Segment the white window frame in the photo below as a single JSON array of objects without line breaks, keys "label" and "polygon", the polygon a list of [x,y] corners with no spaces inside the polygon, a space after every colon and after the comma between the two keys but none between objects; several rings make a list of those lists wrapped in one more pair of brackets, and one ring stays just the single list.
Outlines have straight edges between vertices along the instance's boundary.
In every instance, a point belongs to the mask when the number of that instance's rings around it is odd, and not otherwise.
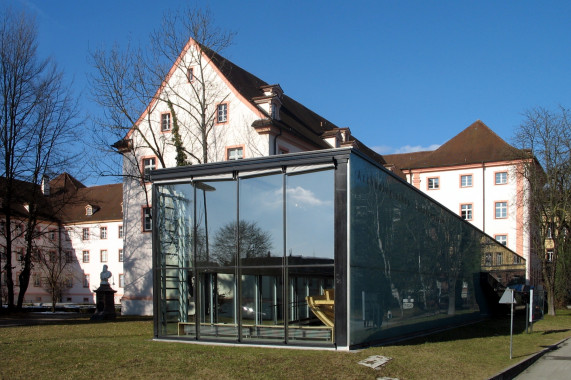
[{"label": "white window frame", "polygon": [[143,225],[142,226],[143,232],[148,232],[152,231],[152,207],[143,207],[143,214],[142,221]]},{"label": "white window frame", "polygon": [[464,188],[468,187],[472,187],[472,179],[473,179],[471,174],[467,174],[465,175],[461,175],[460,181],[461,179],[461,187]]},{"label": "white window frame", "polygon": [[498,219],[506,219],[508,215],[508,209],[507,202],[503,201],[499,201],[501,202],[495,202],[495,218]]},{"label": "white window frame", "polygon": [[109,258],[108,255],[108,251],[106,249],[102,249],[101,251],[100,249],[100,262],[103,263],[107,263]]},{"label": "white window frame", "polygon": [[217,123],[226,123],[228,120],[228,103],[219,103],[217,106],[216,113],[216,117]]},{"label": "white window frame", "polygon": [[427,188],[430,190],[435,190],[440,189],[439,179],[441,179],[438,177],[428,177],[427,180]]},{"label": "white window frame", "polygon": [[148,181],[150,176],[150,171],[156,169],[156,161],[157,161],[156,157],[146,157],[142,158],[142,164],[143,176],[145,181]]},{"label": "white window frame", "polygon": [[461,204],[461,216],[463,220],[472,220],[473,218],[473,205],[471,204]]},{"label": "white window frame", "polygon": [[[227,159],[230,160],[236,160],[243,159],[244,157],[244,149],[241,145],[240,147],[235,147],[227,148]],[[237,156],[236,152],[237,154],[238,151],[240,154],[241,155]]]},{"label": "white window frame", "polygon": [[161,133],[162,132],[167,132],[171,131],[172,126],[171,125],[171,114],[168,112],[164,113],[161,113],[160,122]]},{"label": "white window frame", "polygon": [[100,229],[100,239],[107,239],[107,227],[105,226],[101,226]]},{"label": "white window frame", "polygon": [[90,261],[90,251],[88,250],[83,250],[82,253],[82,262],[85,263],[89,263]]},{"label": "white window frame", "polygon": [[507,184],[507,172],[503,171],[504,172],[496,172],[495,175],[495,183],[496,185],[500,185]]},{"label": "white window frame", "polygon": [[493,260],[493,258],[492,253],[488,253],[490,252],[486,253],[485,252],[485,257],[484,266],[492,266]]},{"label": "white window frame", "polygon": [[497,241],[501,244],[505,246],[507,246],[507,235],[503,234],[504,235],[496,235],[495,237],[496,241]]},{"label": "white window frame", "polygon": [[82,229],[82,240],[90,240],[90,232],[89,227]]}]

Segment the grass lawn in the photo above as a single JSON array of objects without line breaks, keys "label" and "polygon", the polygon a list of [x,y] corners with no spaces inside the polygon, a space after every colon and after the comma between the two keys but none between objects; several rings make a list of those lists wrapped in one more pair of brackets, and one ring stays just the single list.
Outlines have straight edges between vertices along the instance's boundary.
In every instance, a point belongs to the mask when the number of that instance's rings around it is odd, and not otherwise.
[{"label": "grass lawn", "polygon": [[[509,360],[509,319],[492,320],[393,345],[370,348],[354,352],[342,352],[218,346],[157,342],[152,341],[152,321],[122,321],[102,323],[90,323],[86,321],[71,321],[65,324],[18,327],[0,327],[0,379],[88,379],[107,378],[138,379],[142,378],[155,379],[372,379],[383,376],[396,377],[400,379],[482,379],[487,378],[554,343],[571,336],[571,310],[559,311],[556,317],[547,317],[534,325],[532,334],[525,334],[523,316],[519,316],[514,328],[513,359]],[[356,363],[372,355],[382,355],[394,358],[380,370],[374,370]]]}]

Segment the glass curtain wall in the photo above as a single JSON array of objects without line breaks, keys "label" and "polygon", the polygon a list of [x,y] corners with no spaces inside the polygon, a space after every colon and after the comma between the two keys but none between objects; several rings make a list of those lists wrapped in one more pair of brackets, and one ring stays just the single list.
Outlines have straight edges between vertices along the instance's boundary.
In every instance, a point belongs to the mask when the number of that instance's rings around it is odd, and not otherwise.
[{"label": "glass curtain wall", "polygon": [[237,257],[238,250],[235,245],[235,241],[237,234],[237,189],[235,181],[208,181],[194,183],[196,206],[196,210],[194,230],[196,245],[195,250],[196,266],[195,281],[197,285],[198,314],[197,335],[202,338],[217,339],[238,339],[238,320]]},{"label": "glass curtain wall", "polygon": [[325,324],[311,308],[307,299],[331,298],[329,308],[334,311],[333,268],[334,170],[313,171],[301,170],[282,171],[281,167],[275,172],[251,175],[239,173],[231,180],[195,181],[191,184],[156,185],[156,272],[159,278],[160,294],[158,298],[159,335],[175,335],[197,339],[235,341],[314,342],[320,344],[333,342],[333,326]]},{"label": "glass curtain wall", "polygon": [[157,258],[155,275],[159,277],[161,286],[157,308],[159,316],[159,333],[163,335],[177,334],[179,322],[187,323],[194,320],[195,308],[192,273],[193,261],[193,247],[192,232],[194,208],[193,199],[193,188],[187,184],[161,186],[158,191],[158,207],[161,211],[161,217],[157,219],[156,227],[161,233],[158,250],[161,254]]},{"label": "glass curtain wall", "polygon": [[434,327],[449,325],[456,319],[473,318],[480,316],[480,278],[481,258],[486,246],[493,244],[499,248],[491,239],[450,212],[413,189],[406,187],[396,179],[357,155],[352,155],[350,165],[350,330],[350,344],[355,345],[376,341]]},{"label": "glass curtain wall", "polygon": [[[322,171],[287,176],[286,195],[286,263],[288,291],[288,340],[332,340],[332,329],[334,323],[334,303],[328,306],[322,302],[329,296],[334,301],[333,279],[334,275],[334,184],[333,171]],[[324,325],[332,328],[323,330]],[[325,316],[324,311],[330,315]]]}]

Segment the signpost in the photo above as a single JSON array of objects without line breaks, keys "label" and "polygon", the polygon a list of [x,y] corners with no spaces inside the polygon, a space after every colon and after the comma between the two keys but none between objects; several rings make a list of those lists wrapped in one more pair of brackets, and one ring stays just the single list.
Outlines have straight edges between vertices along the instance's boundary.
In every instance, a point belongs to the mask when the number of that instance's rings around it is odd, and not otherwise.
[{"label": "signpost", "polygon": [[515,305],[516,301],[514,298],[514,289],[507,288],[500,299],[499,303],[502,304],[511,304],[511,311],[510,334],[510,360],[512,359],[513,337],[513,323],[514,307],[514,303]]}]

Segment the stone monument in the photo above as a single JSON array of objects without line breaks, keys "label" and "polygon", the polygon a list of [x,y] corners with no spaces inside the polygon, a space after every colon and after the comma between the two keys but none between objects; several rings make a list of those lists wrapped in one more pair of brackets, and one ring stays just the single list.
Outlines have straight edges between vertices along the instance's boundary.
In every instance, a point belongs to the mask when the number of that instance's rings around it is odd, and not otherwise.
[{"label": "stone monument", "polygon": [[104,320],[115,319],[116,315],[114,301],[114,295],[116,291],[112,289],[109,284],[109,280],[112,276],[112,273],[108,270],[108,266],[104,264],[100,277],[100,287],[95,291],[96,295],[96,310],[94,314],[91,318],[91,320]]}]

